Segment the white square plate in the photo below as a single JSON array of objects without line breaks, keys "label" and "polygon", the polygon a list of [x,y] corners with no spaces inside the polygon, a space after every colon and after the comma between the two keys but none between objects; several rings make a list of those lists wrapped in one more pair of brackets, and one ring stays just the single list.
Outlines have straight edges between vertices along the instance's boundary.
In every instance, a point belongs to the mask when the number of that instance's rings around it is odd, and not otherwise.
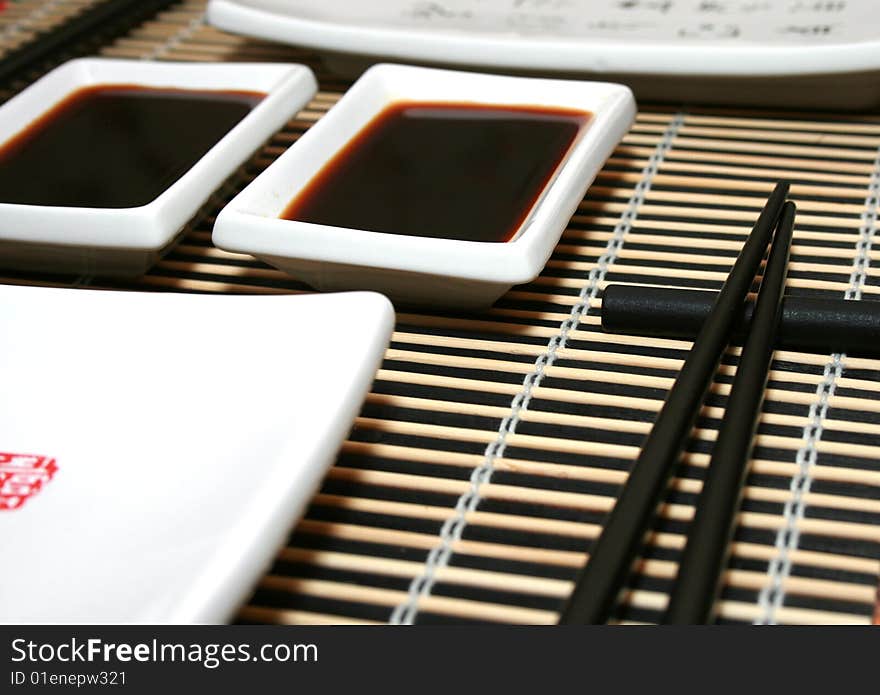
[{"label": "white square plate", "polygon": [[876,0],[815,1],[779,0],[744,1],[666,0],[633,1],[613,0],[444,0],[440,2],[389,0],[355,3],[347,0],[209,0],[208,20],[227,31],[323,50],[330,69],[350,74],[369,59],[470,66],[501,70],[552,71],[631,84],[640,99],[704,101],[797,107],[865,109],[877,107],[880,95],[880,19]]},{"label": "white square plate", "polygon": [[[539,274],[590,183],[631,124],[635,114],[635,103],[629,88],[613,84],[509,77],[383,64],[370,69],[323,118],[239,194],[219,213],[212,236],[217,247],[252,254],[319,289],[371,289],[406,303],[428,303],[460,307],[489,305],[512,285],[530,281]],[[493,243],[389,234],[279,219],[284,208],[349,140],[388,105],[400,100],[568,108],[592,113],[511,242]]]},{"label": "white square plate", "polygon": [[177,236],[187,222],[227,177],[310,100],[318,88],[314,75],[303,65],[260,63],[229,63],[217,64],[160,62],[91,58],[68,61],[34,83],[0,107],[0,146],[26,128],[29,124],[79,88],[102,84],[119,84],[180,89],[264,92],[267,96],[206,153],[199,161],[155,199],[143,206],[119,209],[12,204],[0,202],[0,257],[5,268],[93,274],[139,274],[145,272]]},{"label": "white square plate", "polygon": [[77,290],[0,286],[0,518],[0,622],[183,623],[229,620],[264,571],[319,484],[349,430],[375,374],[392,330],[393,312],[387,299],[371,293],[304,296],[217,296]]}]

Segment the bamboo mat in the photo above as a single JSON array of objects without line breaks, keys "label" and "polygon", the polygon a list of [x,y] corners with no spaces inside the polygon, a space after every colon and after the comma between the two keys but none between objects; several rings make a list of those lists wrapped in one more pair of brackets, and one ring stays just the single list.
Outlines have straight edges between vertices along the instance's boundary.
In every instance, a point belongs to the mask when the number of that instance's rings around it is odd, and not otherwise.
[{"label": "bamboo mat", "polygon": [[[637,452],[690,343],[601,333],[599,327],[602,290],[610,282],[718,289],[775,179],[790,179],[799,214],[788,284],[788,293],[880,300],[880,250],[873,248],[880,191],[880,116],[873,114],[790,113],[652,106],[645,108],[582,202],[543,274],[533,282],[513,289],[489,311],[471,314],[401,311],[390,349],[350,437],[306,515],[238,618],[243,621],[279,623],[468,622],[553,623]],[[720,621],[771,623],[869,623],[874,609],[880,554],[880,360],[777,351],[720,610]],[[203,0],[186,0],[104,49],[103,55],[183,60],[277,60],[309,63],[319,76],[323,91],[216,194],[180,243],[152,272],[136,281],[92,286],[199,292],[293,293],[307,289],[259,261],[215,249],[209,239],[214,216],[220,207],[325,113],[347,87],[306,51],[228,35],[203,24]],[[730,349],[618,610],[621,622],[656,622],[663,609],[736,365],[737,349]],[[6,274],[0,282],[89,285],[88,280]],[[336,339],[352,341],[342,324]]]},{"label": "bamboo mat", "polygon": [[16,2],[0,2],[0,55],[0,60],[8,52],[39,38],[41,34],[59,25],[100,2],[100,0],[20,0]]}]

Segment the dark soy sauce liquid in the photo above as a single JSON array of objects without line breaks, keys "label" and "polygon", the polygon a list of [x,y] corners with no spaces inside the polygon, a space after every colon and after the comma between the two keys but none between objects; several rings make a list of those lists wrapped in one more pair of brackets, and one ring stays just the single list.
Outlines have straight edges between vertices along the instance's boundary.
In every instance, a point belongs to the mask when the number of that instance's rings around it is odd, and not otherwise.
[{"label": "dark soy sauce liquid", "polygon": [[99,85],[78,90],[67,97],[0,148],[0,202],[52,206],[119,208],[134,207],[149,203],[178,179],[251,110],[266,95],[255,92],[200,91],[142,87],[131,85]]},{"label": "dark soy sauce liquid", "polygon": [[591,114],[572,110],[459,103],[400,102],[386,108],[357,134],[312,180],[300,194],[291,201],[280,216],[285,219],[394,234],[485,242],[507,242],[514,236]]}]

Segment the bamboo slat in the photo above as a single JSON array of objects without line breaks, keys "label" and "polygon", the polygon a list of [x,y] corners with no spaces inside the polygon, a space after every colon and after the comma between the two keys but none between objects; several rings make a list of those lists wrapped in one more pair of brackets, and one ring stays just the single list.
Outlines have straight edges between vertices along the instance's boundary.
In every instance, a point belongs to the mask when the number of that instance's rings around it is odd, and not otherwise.
[{"label": "bamboo slat", "polygon": [[[781,112],[646,105],[588,193],[539,279],[510,291],[491,309],[477,313],[399,311],[392,344],[348,440],[312,504],[239,617],[241,621],[283,624],[381,623],[407,616],[418,623],[457,622],[553,623],[616,495],[689,346],[688,341],[605,334],[599,328],[603,290],[611,281],[712,290],[719,288],[765,196],[777,178],[789,178],[799,210],[788,289],[790,294],[878,299],[880,248],[873,247],[880,187],[880,115]],[[777,350],[719,611],[721,622],[866,623],[872,620],[880,561],[880,360]],[[213,248],[210,224],[223,203],[288,148],[340,98],[350,81],[333,74],[312,51],[226,34],[204,24],[204,0],[184,0],[102,49],[107,56],[169,60],[274,60],[305,62],[318,74],[322,91],[212,199],[188,228],[180,244],[147,275],[125,283],[5,273],[2,282],[216,293],[297,293],[309,288],[251,258]],[[616,622],[653,623],[663,610],[736,367],[739,347],[729,349],[619,606]],[[93,0],[23,1],[0,15],[0,52],[37,37],[40,29],[62,21]],[[582,298],[587,309],[550,355],[549,347]],[[664,135],[672,143],[648,181],[645,169]],[[617,254],[608,245],[620,233],[623,213],[635,204],[635,213]],[[636,187],[648,184],[643,200],[633,203]]]},{"label": "bamboo slat", "polygon": [[41,34],[67,21],[101,0],[23,0],[9,5],[0,14],[0,60],[7,53],[25,44],[38,39]]}]

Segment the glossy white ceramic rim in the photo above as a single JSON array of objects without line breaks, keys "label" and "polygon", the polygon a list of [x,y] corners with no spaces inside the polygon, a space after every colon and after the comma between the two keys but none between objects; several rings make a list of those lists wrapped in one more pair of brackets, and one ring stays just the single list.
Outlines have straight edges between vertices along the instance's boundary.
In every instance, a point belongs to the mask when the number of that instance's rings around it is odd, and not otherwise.
[{"label": "glossy white ceramic rim", "polygon": [[752,43],[745,45],[702,45],[668,41],[639,42],[594,38],[583,40],[515,36],[507,37],[476,33],[358,26],[308,19],[243,5],[233,0],[210,0],[207,17],[210,23],[232,32],[343,53],[374,55],[389,59],[414,60],[452,64],[540,70],[578,71],[628,75],[733,76],[759,77],[838,74],[880,70],[880,40],[810,46]]}]

